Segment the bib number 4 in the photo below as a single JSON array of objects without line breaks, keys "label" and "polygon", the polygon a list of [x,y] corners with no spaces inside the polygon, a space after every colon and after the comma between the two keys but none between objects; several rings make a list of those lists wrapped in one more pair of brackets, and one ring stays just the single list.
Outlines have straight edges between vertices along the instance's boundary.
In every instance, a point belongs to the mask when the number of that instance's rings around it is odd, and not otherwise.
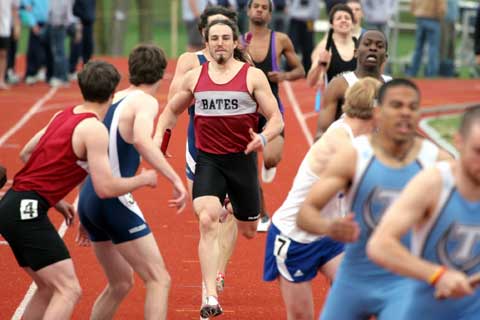
[{"label": "bib number 4", "polygon": [[38,202],[37,200],[29,199],[22,199],[20,205],[20,216],[21,220],[29,220],[38,217]]}]

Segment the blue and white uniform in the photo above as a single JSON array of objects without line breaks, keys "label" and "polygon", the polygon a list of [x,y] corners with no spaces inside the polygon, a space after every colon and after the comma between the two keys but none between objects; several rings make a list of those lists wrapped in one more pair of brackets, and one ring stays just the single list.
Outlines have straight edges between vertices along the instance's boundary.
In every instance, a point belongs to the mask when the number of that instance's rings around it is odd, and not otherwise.
[{"label": "blue and white uniform", "polygon": [[[88,232],[90,240],[95,241],[111,241],[116,244],[136,239],[145,236],[151,232],[149,227],[140,209],[130,193],[121,196],[116,198],[105,199],[101,199],[96,195],[90,175],[81,190],[78,206],[79,217],[82,224]],[[109,132],[109,161],[113,175],[117,177],[131,177],[135,175],[140,163],[140,155],[133,145],[126,142],[121,136],[118,128],[119,120],[122,110],[125,105],[124,101],[131,98],[137,94],[145,94],[140,91],[136,91],[130,93],[125,97],[110,106],[104,119],[104,123],[107,127]]]},{"label": "blue and white uniform", "polygon": [[[279,275],[292,282],[299,282],[308,281],[316,276],[318,269],[343,251],[343,244],[332,240],[327,237],[311,234],[297,227],[296,218],[300,208],[312,186],[319,180],[318,176],[310,170],[308,152],[299,168],[291,189],[285,201],[272,217],[272,224],[268,231],[264,267],[264,281],[274,281]],[[331,217],[344,214],[343,209],[345,200],[342,192],[327,204],[323,210],[322,214]],[[342,118],[332,123],[328,130],[339,128],[343,128],[353,141],[353,132]]]},{"label": "blue and white uniform", "polygon": [[[188,179],[192,181],[194,180],[196,161],[198,151],[195,145],[195,132],[194,127],[195,109],[195,105],[191,105],[188,110],[189,118],[189,122],[187,131],[186,154],[186,174]],[[201,65],[208,61],[203,53],[200,51],[196,53],[196,54],[200,64]]]},{"label": "blue and white uniform", "polygon": [[[366,256],[366,244],[371,234],[387,208],[398,196],[407,183],[424,167],[433,165],[437,159],[439,150],[433,143],[425,139],[415,160],[400,168],[392,168],[379,161],[375,154],[367,136],[360,136],[354,140],[354,146],[357,152],[357,159],[355,176],[347,196],[347,202],[360,228],[360,235],[357,242],[345,244],[345,254],[338,270],[321,316],[321,320],[334,319],[369,319],[371,315],[375,315],[378,320],[385,320],[398,319],[399,314],[404,310],[405,291],[411,281],[396,275],[378,266]],[[409,240],[408,236],[403,239],[406,245]]]},{"label": "blue and white uniform", "polygon": [[[480,201],[472,202],[465,199],[459,192],[456,186],[455,179],[452,173],[451,164],[447,162],[437,163],[437,167],[442,177],[442,190],[435,210],[427,221],[419,228],[414,229],[412,233],[412,253],[426,260],[454,269],[464,272],[469,276],[480,271]],[[473,295],[458,299],[439,300],[434,297],[435,288],[425,282],[414,280],[408,296],[407,308],[405,319],[413,319],[417,318],[441,320],[472,320],[480,318],[480,290],[476,289]]]}]

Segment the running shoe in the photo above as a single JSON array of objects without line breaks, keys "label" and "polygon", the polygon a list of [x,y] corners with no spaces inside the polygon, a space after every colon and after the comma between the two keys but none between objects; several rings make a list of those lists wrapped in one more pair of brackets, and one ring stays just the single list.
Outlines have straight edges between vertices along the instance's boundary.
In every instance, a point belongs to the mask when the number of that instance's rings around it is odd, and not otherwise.
[{"label": "running shoe", "polygon": [[202,318],[206,318],[215,317],[220,315],[224,312],[223,311],[216,297],[214,296],[208,296],[205,301],[205,303],[202,307],[200,311],[200,315]]},{"label": "running shoe", "polygon": [[276,167],[273,167],[268,169],[264,166],[266,165],[264,163],[262,166],[262,171],[261,173],[263,182],[266,183],[270,183],[274,180],[276,173],[277,170]]},{"label": "running shoe", "polygon": [[257,232],[267,232],[269,227],[271,223],[271,220],[269,216],[265,212],[265,215],[261,217],[259,222],[257,226]]}]

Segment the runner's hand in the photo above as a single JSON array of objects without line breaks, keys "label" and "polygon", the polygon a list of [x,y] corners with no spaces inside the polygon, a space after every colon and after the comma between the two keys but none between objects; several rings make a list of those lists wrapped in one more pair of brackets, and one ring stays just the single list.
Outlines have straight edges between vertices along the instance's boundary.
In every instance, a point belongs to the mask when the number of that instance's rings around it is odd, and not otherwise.
[{"label": "runner's hand", "polygon": [[287,80],[286,77],[286,73],[282,72],[275,71],[271,71],[267,73],[268,78],[271,82],[278,83],[282,82],[283,81]]},{"label": "runner's hand", "polygon": [[76,236],[75,238],[75,242],[80,246],[85,247],[89,247],[91,244],[88,234],[84,227],[81,223],[79,223]]},{"label": "runner's hand", "polygon": [[73,206],[69,203],[64,200],[60,200],[55,206],[55,209],[63,215],[65,219],[65,222],[67,226],[71,226],[74,220],[75,212],[75,210]]},{"label": "runner's hand", "polygon": [[255,133],[252,128],[249,129],[249,133],[250,135],[252,140],[251,141],[247,146],[245,150],[245,154],[249,154],[249,153],[263,149],[264,146],[262,142],[262,139],[259,134]]},{"label": "runner's hand", "polygon": [[180,180],[176,182],[175,182],[173,186],[174,187],[173,192],[173,197],[172,199],[168,201],[168,207],[173,207],[177,208],[177,213],[181,213],[185,207],[186,206],[187,196],[187,192],[182,182]]},{"label": "runner's hand", "polygon": [[360,229],[357,223],[354,219],[354,216],[351,212],[344,217],[340,217],[332,219],[328,228],[327,235],[331,238],[337,241],[344,242],[353,242],[357,241],[360,233]]},{"label": "runner's hand", "polygon": [[467,275],[462,272],[457,271],[452,269],[447,269],[443,275],[438,280],[435,286],[435,296],[437,299],[454,298],[461,298],[467,295],[473,294],[473,289],[470,284]]},{"label": "runner's hand", "polygon": [[157,173],[156,171],[151,169],[147,169],[143,168],[139,175],[140,176],[144,178],[144,185],[149,187],[154,188],[157,186]]}]

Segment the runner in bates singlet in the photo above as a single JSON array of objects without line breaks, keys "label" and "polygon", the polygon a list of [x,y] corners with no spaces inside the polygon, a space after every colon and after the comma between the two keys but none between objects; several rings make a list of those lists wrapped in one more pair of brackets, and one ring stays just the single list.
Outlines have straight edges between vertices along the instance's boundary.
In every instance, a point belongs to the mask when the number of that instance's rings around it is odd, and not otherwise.
[{"label": "runner in bates singlet", "polygon": [[[220,249],[216,281],[217,289],[220,293],[224,289],[226,272],[229,261],[234,249],[237,238],[237,230],[235,221],[231,213],[231,206],[227,204],[222,213],[220,220],[221,222],[218,240]],[[168,93],[168,99],[171,99],[177,92],[183,81],[184,75],[189,71],[199,66],[212,59],[212,58],[207,48],[197,52],[186,52],[180,55],[177,61],[175,72]],[[195,144],[195,130],[194,126],[195,110],[193,103],[188,109],[189,118],[185,156],[186,162],[186,174],[187,186],[190,196],[192,195],[192,188],[195,175],[196,162],[198,150]],[[208,23],[220,19],[228,19],[234,21],[237,25],[237,13],[222,6],[209,6],[202,12],[198,25],[199,32],[203,35]],[[235,58],[242,61],[243,53],[240,49],[236,49]],[[205,286],[202,278],[202,304],[204,303],[205,297]]]},{"label": "runner in bates singlet", "polygon": [[[260,150],[271,140],[278,136],[283,128],[283,121],[276,102],[263,72],[233,58],[233,52],[238,43],[238,32],[235,25],[227,20],[215,20],[206,28],[205,35],[207,48],[213,60],[187,72],[178,92],[168,103],[158,121],[157,133],[164,132],[166,128],[173,128],[180,114],[195,100],[195,117],[194,122],[198,155],[193,189],[194,209],[199,217],[200,227],[199,257],[203,278],[206,284],[207,296],[206,301],[200,312],[201,317],[217,316],[222,313],[215,284],[215,280],[219,255],[218,244],[218,220],[222,210],[223,200],[228,192],[239,232],[248,238],[254,237],[260,212],[256,157],[255,151]],[[257,134],[258,117],[257,111],[268,119],[263,131]]]}]

